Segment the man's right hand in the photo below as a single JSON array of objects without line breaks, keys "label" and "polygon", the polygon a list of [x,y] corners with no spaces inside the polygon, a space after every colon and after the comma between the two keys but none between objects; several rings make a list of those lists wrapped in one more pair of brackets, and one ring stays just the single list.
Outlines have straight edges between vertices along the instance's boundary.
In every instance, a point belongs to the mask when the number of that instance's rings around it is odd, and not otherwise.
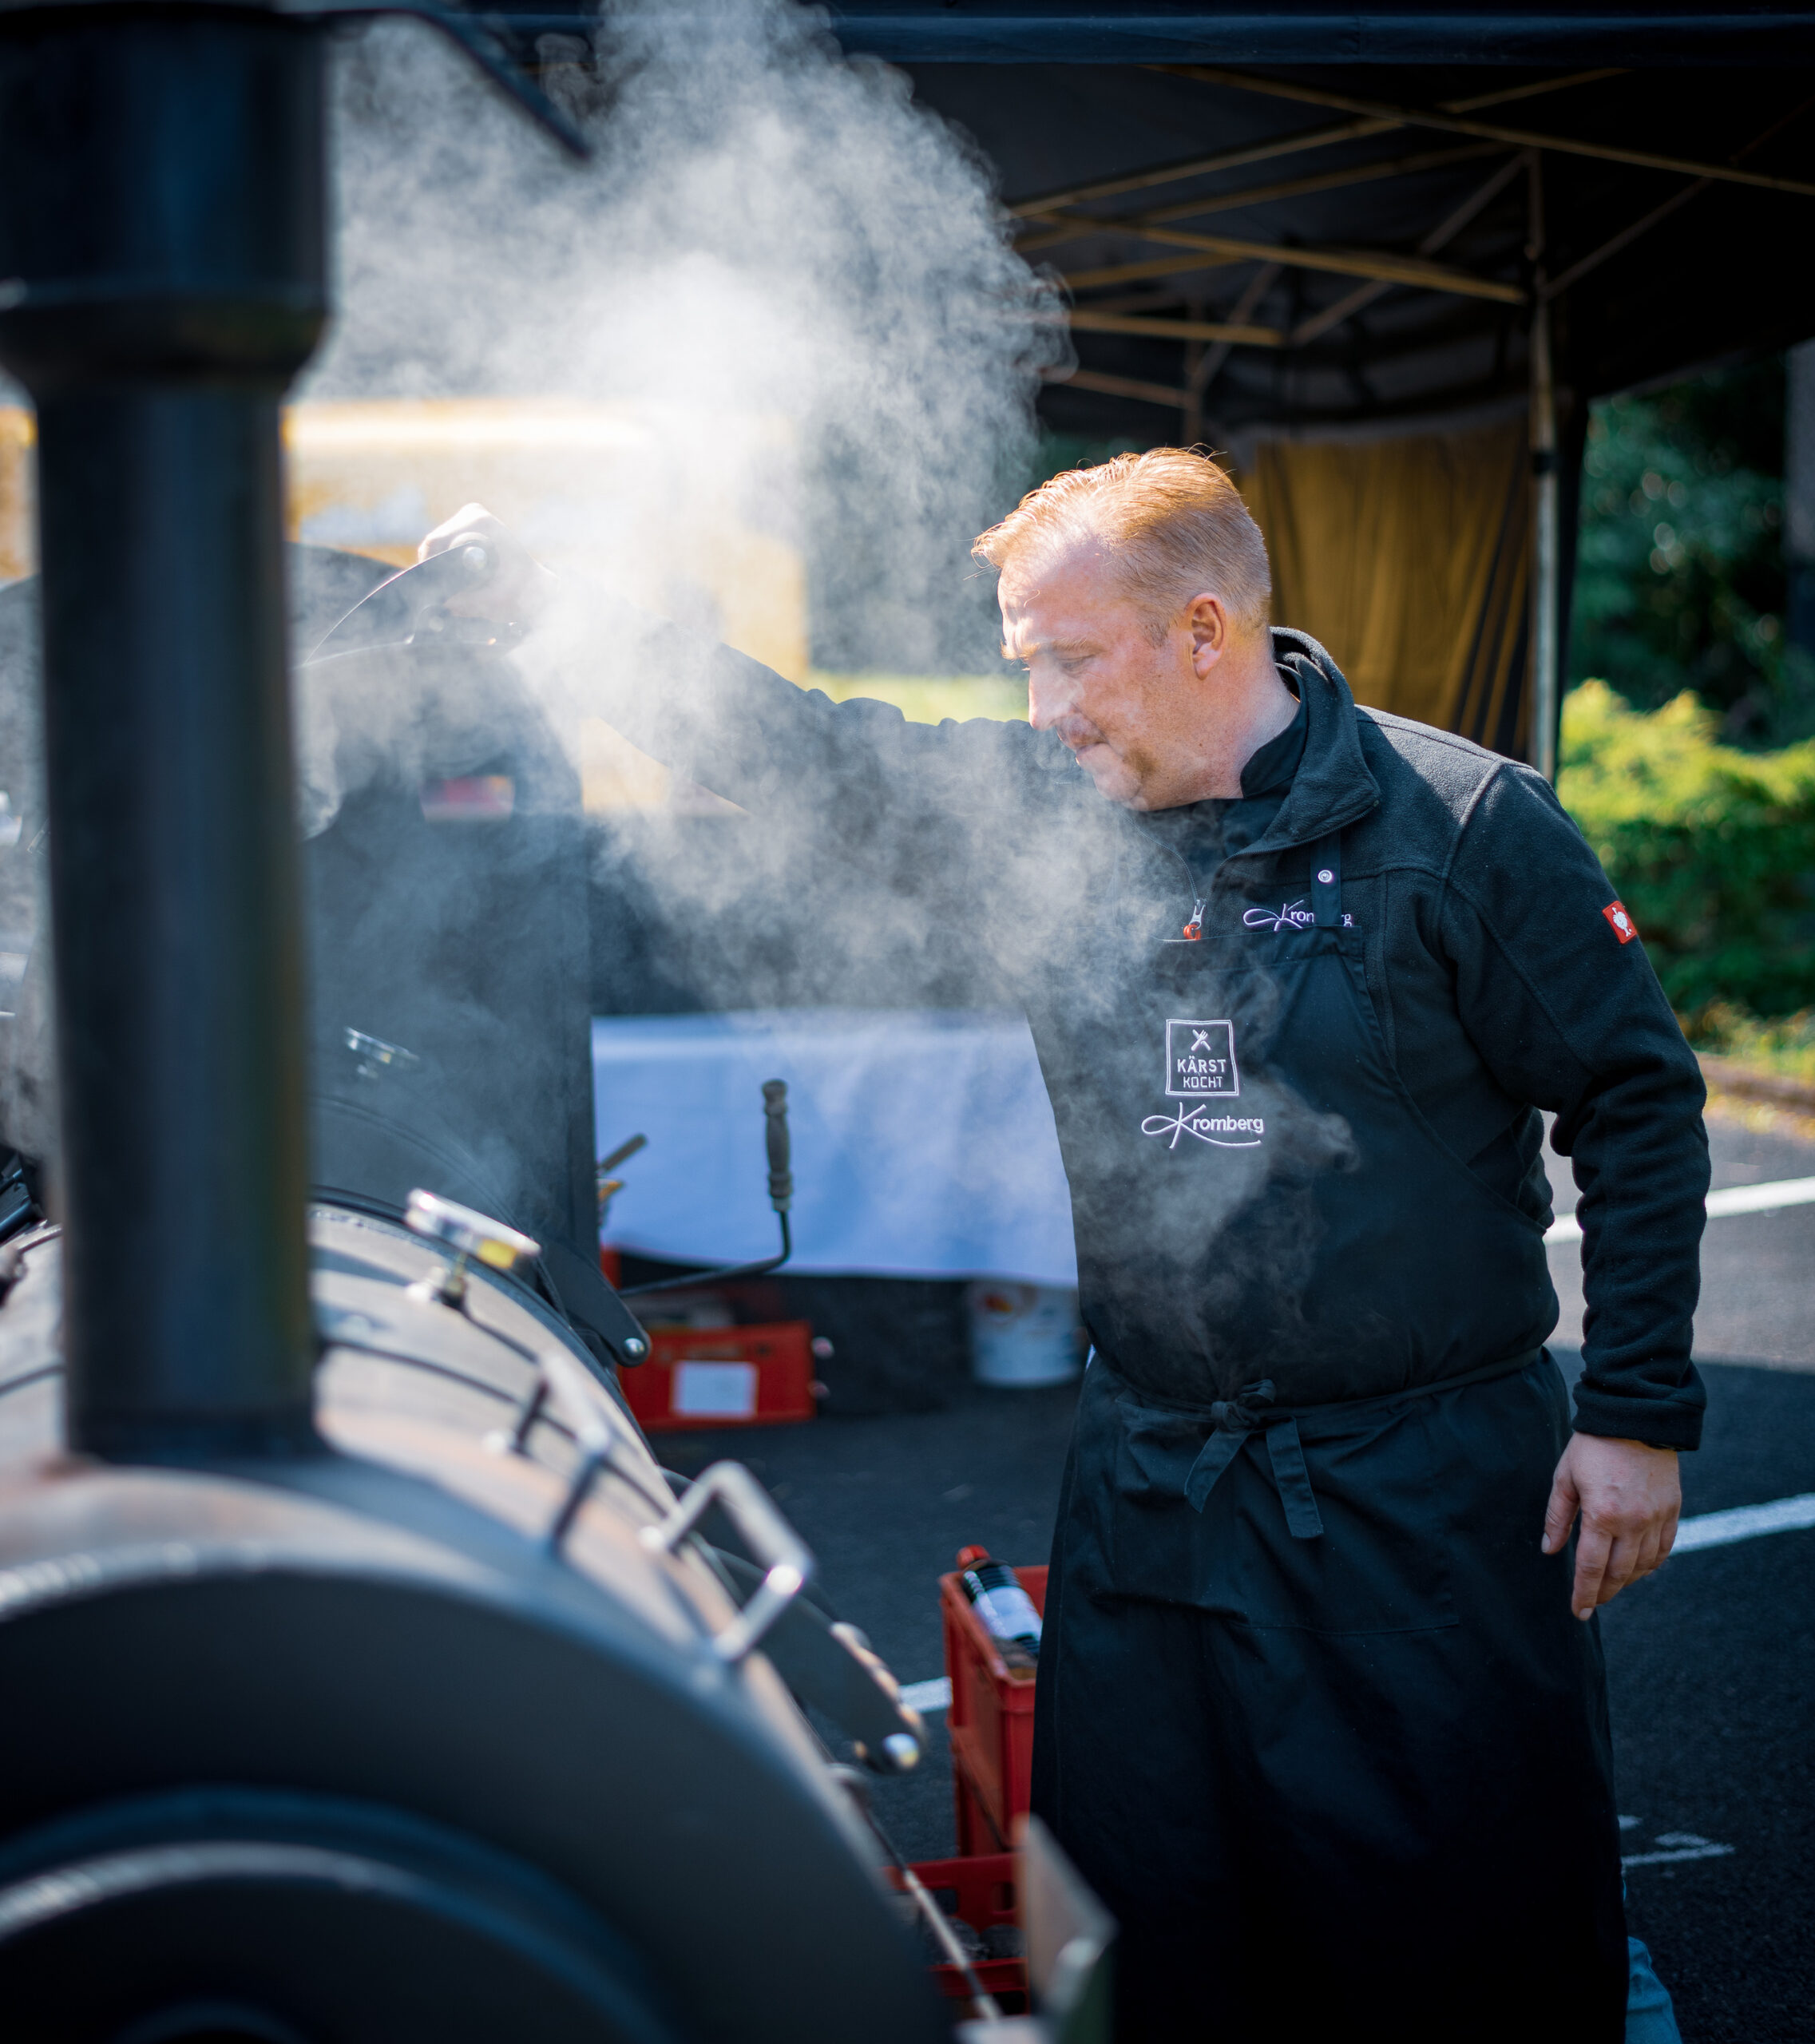
[{"label": "man's right hand", "polygon": [[557,578],[532,557],[518,538],[480,503],[470,503],[428,533],[418,548],[418,561],[427,560],[470,538],[481,541],[493,554],[497,564],[493,576],[481,587],[449,600],[450,612],[501,622],[533,623],[549,606],[558,587]]},{"label": "man's right hand", "polygon": [[1545,1554],[1560,1551],[1579,1512],[1581,1524],[1571,1598],[1575,1616],[1585,1621],[1630,1583],[1662,1567],[1674,1543],[1680,1513],[1681,1492],[1678,1452],[1635,1441],[1578,1433],[1574,1432],[1555,1472],[1541,1544]]}]

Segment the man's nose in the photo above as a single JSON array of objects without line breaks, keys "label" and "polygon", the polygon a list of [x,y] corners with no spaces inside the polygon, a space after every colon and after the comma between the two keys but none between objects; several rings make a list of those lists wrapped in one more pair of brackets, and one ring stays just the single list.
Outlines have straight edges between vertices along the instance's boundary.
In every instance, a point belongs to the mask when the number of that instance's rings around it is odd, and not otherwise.
[{"label": "man's nose", "polygon": [[1028,716],[1032,729],[1042,731],[1052,728],[1072,707],[1069,691],[1062,686],[1062,678],[1042,670],[1038,665],[1030,665],[1028,672]]}]

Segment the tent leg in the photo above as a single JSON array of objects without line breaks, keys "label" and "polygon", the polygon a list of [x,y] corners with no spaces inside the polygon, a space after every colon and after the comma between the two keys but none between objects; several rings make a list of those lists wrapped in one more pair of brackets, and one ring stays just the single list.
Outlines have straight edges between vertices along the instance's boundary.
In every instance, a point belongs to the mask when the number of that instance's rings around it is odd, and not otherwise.
[{"label": "tent leg", "polygon": [[1530,761],[1553,786],[1556,778],[1559,703],[1560,531],[1555,407],[1549,304],[1544,290],[1543,209],[1539,160],[1534,156],[1531,172],[1531,255],[1536,266],[1532,282],[1533,307],[1530,337],[1530,435],[1532,477],[1532,502],[1531,653],[1532,711]]},{"label": "tent leg", "polygon": [[1532,762],[1550,782],[1555,782],[1559,711],[1559,494],[1548,306],[1540,303],[1534,312],[1532,332],[1531,436],[1532,458],[1532,559],[1531,643],[1532,687]]}]

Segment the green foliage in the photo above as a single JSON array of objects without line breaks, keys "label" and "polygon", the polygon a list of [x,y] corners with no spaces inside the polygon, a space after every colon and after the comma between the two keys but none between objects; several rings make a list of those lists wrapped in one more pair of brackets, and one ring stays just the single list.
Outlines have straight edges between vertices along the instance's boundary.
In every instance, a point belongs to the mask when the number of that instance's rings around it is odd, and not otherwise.
[{"label": "green foliage", "polygon": [[1698,1050],[1718,1053],[1744,1065],[1815,1085],[1815,1009],[1805,1009],[1786,1017],[1762,1020],[1731,1003],[1716,1003],[1694,1016],[1690,1030],[1691,1040]]},{"label": "green foliage", "polygon": [[1815,729],[1815,664],[1787,643],[1787,591],[1781,542],[1785,377],[1781,358],[1705,376],[1649,396],[1619,396],[1594,407],[1584,458],[1570,662],[1574,676],[1600,675],[1639,708],[1655,708],[1690,688],[1718,713],[1723,737],[1758,745],[1780,744]]},{"label": "green foliage", "polygon": [[1558,793],[1595,849],[1639,929],[1672,1005],[1691,1020],[1721,1002],[1773,1016],[1815,1004],[1815,739],[1766,754],[1718,743],[1716,717],[1686,691],[1650,714],[1638,714],[1605,683],[1591,680],[1566,699]]}]

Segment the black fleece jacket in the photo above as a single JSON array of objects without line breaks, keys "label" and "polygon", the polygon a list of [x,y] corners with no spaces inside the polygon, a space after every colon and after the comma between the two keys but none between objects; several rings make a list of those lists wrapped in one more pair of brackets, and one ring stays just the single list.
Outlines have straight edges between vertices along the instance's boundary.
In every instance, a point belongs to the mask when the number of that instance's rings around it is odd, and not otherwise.
[{"label": "black fleece jacket", "polygon": [[[1311,845],[1341,830],[1344,905],[1364,933],[1365,976],[1396,1070],[1443,1144],[1541,1231],[1552,1219],[1539,1111],[1554,1113],[1553,1147],[1572,1163],[1579,1191],[1587,1315],[1575,1424],[1580,1431],[1687,1449],[1698,1444],[1706,1393],[1690,1358],[1708,1167],[1700,1074],[1639,944],[1609,913],[1615,897],[1592,851],[1539,774],[1458,737],[1356,705],[1334,662],[1304,634],[1275,630],[1274,656],[1302,706],[1297,723],[1250,761],[1242,801],[1139,816],[1103,801],[1054,735],[993,720],[916,726],[878,702],[834,703],[723,648],[704,657],[676,632],[647,638],[598,707],[637,743],[721,795],[778,820],[833,810],[846,820],[853,885],[901,885],[932,913],[966,919],[1027,1008],[1050,1074],[1041,1017],[1088,998],[1113,1029],[1116,989],[1090,983],[1086,929],[1104,912],[1127,927],[1175,934],[1201,897],[1207,936],[1309,894]],[[1546,1281],[1518,1332],[1540,1341],[1555,1325],[1557,1304]],[[1068,1102],[1056,1088],[1053,1105],[1064,1140]]]}]

